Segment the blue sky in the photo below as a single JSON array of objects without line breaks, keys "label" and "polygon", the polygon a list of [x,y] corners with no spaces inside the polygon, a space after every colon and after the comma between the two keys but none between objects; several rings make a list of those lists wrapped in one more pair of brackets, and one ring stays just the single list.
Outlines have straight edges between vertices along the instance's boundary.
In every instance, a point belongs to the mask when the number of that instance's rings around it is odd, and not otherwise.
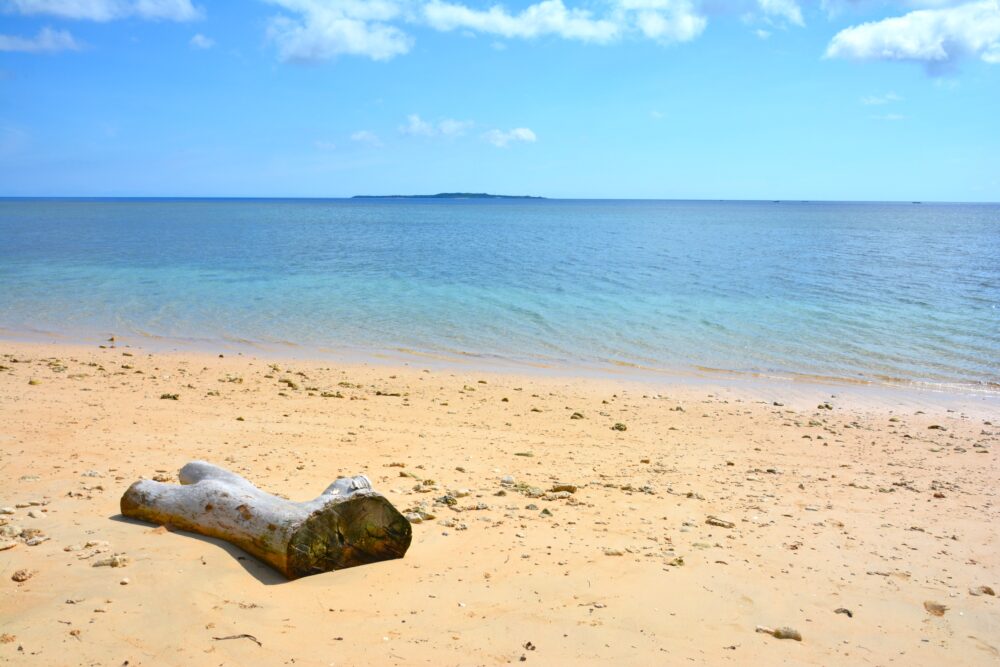
[{"label": "blue sky", "polygon": [[1000,0],[550,0],[497,3],[468,0],[0,0],[0,196],[308,196],[475,191],[567,197],[1000,201]]}]

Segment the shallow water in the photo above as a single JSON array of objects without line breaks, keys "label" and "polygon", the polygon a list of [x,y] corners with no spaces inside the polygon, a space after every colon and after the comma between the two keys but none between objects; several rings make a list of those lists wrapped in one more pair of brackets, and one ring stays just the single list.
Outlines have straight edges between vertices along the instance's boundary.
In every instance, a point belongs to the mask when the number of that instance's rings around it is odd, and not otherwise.
[{"label": "shallow water", "polygon": [[0,329],[62,333],[78,338],[114,333],[212,341],[289,342],[308,347],[369,351],[406,349],[437,354],[478,355],[515,362],[618,364],[674,370],[708,368],[742,372],[971,387],[1000,387],[1000,205],[839,203],[514,200],[19,200],[0,200]]}]

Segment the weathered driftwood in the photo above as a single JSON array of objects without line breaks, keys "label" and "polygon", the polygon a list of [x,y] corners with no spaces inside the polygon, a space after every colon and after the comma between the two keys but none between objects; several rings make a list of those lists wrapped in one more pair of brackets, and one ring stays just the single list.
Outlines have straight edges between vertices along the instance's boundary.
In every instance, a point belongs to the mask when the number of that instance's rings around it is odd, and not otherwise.
[{"label": "weathered driftwood", "polygon": [[314,500],[300,503],[282,499],[261,491],[246,479],[222,468],[196,460],[184,466],[178,474],[182,487],[143,479],[131,485],[121,499],[121,512],[126,516],[222,539],[239,547],[271,565],[290,579],[385,560],[403,557],[411,541],[412,531],[410,524],[385,497],[373,490],[367,477],[339,478]]}]

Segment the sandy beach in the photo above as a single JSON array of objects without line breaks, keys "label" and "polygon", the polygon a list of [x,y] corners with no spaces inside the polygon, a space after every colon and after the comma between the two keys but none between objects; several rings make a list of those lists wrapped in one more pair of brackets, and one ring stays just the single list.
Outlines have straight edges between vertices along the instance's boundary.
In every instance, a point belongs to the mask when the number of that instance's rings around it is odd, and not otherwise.
[{"label": "sandy beach", "polygon": [[[352,364],[187,352],[149,352],[128,347],[2,343],[0,364],[0,663],[41,665],[240,665],[749,664],[996,665],[1000,660],[1000,552],[997,495],[1000,419],[997,398],[789,383],[750,385],[502,373],[409,364]],[[118,514],[121,494],[139,477],[174,480],[181,465],[196,458],[227,466],[266,490],[298,500],[314,497],[337,476],[364,474],[401,510],[421,510],[435,517],[413,526],[413,543],[405,558],[291,581],[223,542],[125,519]],[[758,627],[795,629],[801,642],[757,632]],[[126,556],[124,567],[93,567],[116,553]],[[454,507],[434,502],[447,494],[459,500]]]}]

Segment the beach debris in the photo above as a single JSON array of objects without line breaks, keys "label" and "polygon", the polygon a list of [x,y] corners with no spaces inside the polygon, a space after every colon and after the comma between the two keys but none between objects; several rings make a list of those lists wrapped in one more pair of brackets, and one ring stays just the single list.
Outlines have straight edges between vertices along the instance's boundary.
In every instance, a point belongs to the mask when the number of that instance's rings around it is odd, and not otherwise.
[{"label": "beach debris", "polygon": [[129,563],[129,558],[124,554],[112,554],[114,555],[95,561],[92,565],[92,567],[107,567],[118,568],[127,566]]},{"label": "beach debris", "polygon": [[565,492],[571,494],[577,493],[578,486],[571,484],[559,484],[552,486],[549,490],[550,493],[558,493]]},{"label": "beach debris", "polygon": [[180,486],[144,480],[133,483],[121,498],[121,511],[125,516],[225,540],[261,559],[291,579],[374,562],[403,557],[412,539],[412,525],[385,497],[375,491],[366,476],[340,477],[313,501],[295,502],[266,493],[239,475],[206,462],[196,461],[187,464],[179,472]]},{"label": "beach debris", "polygon": [[16,636],[6,633],[2,633],[4,634],[0,634],[0,644],[5,644],[12,643],[16,640]]},{"label": "beach debris", "polygon": [[768,634],[778,639],[790,639],[802,642],[802,635],[796,630],[790,627],[784,626],[772,629],[764,626],[756,626],[756,632],[759,633]]},{"label": "beach debris", "polygon": [[925,601],[923,605],[926,611],[931,615],[939,617],[943,616],[948,609],[947,606],[931,601]]},{"label": "beach debris", "polygon": [[969,589],[969,593],[974,596],[979,596],[983,595],[994,596],[996,595],[994,589],[989,586],[983,585]]},{"label": "beach debris", "polygon": [[581,420],[585,418],[583,414],[579,412],[573,412],[570,417],[570,419],[575,420]]},{"label": "beach debris", "polygon": [[26,581],[32,577],[34,573],[27,569],[20,569],[15,571],[11,577],[12,580],[16,582],[21,583]]},{"label": "beach debris", "polygon": [[706,520],[706,524],[719,527],[726,528],[730,529],[735,527],[735,523],[731,521],[726,520],[710,515]]},{"label": "beach debris", "polygon": [[160,400],[172,400],[176,401],[179,400],[179,394],[175,393],[164,393],[160,395]]},{"label": "beach debris", "polygon": [[220,641],[240,639],[247,639],[252,641],[258,645],[258,646],[262,647],[262,643],[254,636],[249,634],[244,633],[240,634],[226,636],[222,637],[212,637],[212,639],[216,641]]},{"label": "beach debris", "polygon": [[627,431],[627,425],[620,422],[616,422],[611,428],[611,430],[622,432]]},{"label": "beach debris", "polygon": [[849,618],[853,618],[853,612],[849,609],[841,607],[834,610],[834,614],[842,614],[848,616]]}]

